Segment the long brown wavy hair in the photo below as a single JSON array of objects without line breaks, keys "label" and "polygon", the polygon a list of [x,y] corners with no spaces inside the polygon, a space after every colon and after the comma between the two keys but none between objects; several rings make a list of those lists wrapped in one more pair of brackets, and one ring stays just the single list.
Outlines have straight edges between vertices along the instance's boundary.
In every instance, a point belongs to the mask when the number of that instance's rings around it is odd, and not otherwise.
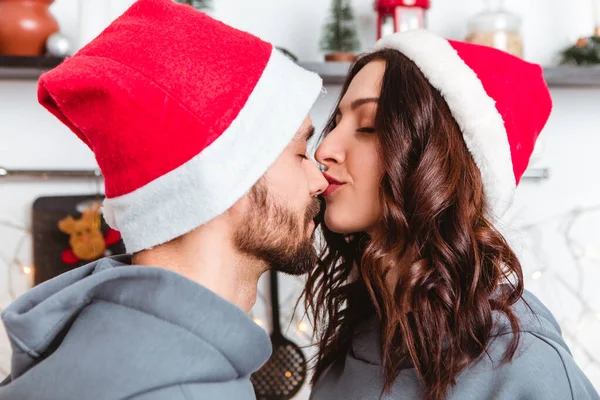
[{"label": "long brown wavy hair", "polygon": [[[369,236],[364,233],[345,235],[333,233],[323,223],[324,209],[318,218],[325,239],[319,263],[309,274],[303,301],[314,325],[318,347],[313,385],[328,367],[346,357],[356,327],[376,313],[381,325],[383,383],[382,394],[389,392],[401,369],[408,364],[414,366],[426,400],[442,400],[460,373],[471,363],[484,354],[491,339],[494,312],[503,313],[510,322],[514,335],[502,361],[508,362],[514,357],[519,341],[519,322],[511,307],[523,294],[523,275],[519,261],[500,232],[494,228],[485,197],[481,174],[466,146],[461,131],[441,93],[433,88],[415,64],[400,52],[393,50],[383,50],[363,56],[353,65],[344,85],[340,100],[359,71],[372,60],[384,60],[386,64],[374,128],[379,139],[379,152],[385,171],[380,186],[382,216],[378,231]],[[336,122],[334,114],[327,124],[324,134],[334,130]]]}]

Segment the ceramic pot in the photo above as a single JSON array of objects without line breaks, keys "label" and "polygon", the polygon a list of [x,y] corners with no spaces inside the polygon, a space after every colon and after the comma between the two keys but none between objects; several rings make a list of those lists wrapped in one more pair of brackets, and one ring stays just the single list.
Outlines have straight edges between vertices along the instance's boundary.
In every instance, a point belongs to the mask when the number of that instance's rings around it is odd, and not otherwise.
[{"label": "ceramic pot", "polygon": [[0,0],[0,54],[6,55],[25,56],[42,56],[45,52],[46,42],[49,36],[59,31],[59,26],[56,20],[50,12],[49,7],[55,0]]},{"label": "ceramic pot", "polygon": [[356,57],[357,56],[353,53],[347,52],[337,52],[335,53],[326,54],[324,59],[328,62],[351,62],[355,61]]}]

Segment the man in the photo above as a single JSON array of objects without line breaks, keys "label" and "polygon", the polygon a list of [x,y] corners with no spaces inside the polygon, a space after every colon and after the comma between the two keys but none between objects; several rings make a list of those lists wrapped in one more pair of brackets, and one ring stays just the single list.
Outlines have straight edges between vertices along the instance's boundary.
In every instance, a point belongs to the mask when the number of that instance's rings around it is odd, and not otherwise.
[{"label": "man", "polygon": [[105,259],[70,272],[30,290],[2,314],[13,348],[12,373],[0,390],[0,399],[172,399],[247,399],[255,397],[248,377],[270,358],[270,343],[267,334],[244,314],[254,304],[258,278],[271,267],[294,275],[306,272],[317,259],[311,243],[317,206],[315,198],[328,185],[315,165],[306,158],[306,142],[314,130],[306,115],[321,91],[321,78],[298,67],[264,42],[169,0],[139,0],[87,47],[39,80],[39,101],[92,149],[105,178],[104,215],[109,225],[120,231],[130,256]]}]

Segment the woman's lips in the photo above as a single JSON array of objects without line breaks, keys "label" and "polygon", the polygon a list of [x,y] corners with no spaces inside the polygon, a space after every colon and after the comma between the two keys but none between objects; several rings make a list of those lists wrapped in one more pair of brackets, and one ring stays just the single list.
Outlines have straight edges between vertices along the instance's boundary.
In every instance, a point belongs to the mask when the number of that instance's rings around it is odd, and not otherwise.
[{"label": "woman's lips", "polygon": [[330,175],[326,173],[323,173],[323,175],[327,181],[331,184],[336,184],[341,185],[344,183],[336,179]]},{"label": "woman's lips", "polygon": [[323,175],[326,179],[328,181],[329,185],[322,195],[326,197],[330,195],[336,191],[342,186],[346,183],[340,182],[340,181],[325,173],[323,173]]}]

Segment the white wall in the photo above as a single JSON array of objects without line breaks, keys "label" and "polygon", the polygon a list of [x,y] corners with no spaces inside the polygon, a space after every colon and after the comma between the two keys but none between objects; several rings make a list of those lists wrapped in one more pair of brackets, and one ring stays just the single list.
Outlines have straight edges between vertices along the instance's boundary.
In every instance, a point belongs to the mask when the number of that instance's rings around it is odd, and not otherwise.
[{"label": "white wall", "polygon": [[[289,0],[263,0],[255,1],[225,0],[215,0],[217,7],[212,15],[232,25],[251,32],[277,45],[287,47],[304,60],[322,60],[317,44],[319,40],[323,21],[327,15],[329,2],[325,0],[304,0],[300,2]],[[525,38],[526,58],[546,65],[554,59],[556,50],[570,44],[578,37],[592,32],[593,24],[592,0],[574,0],[566,3],[556,0],[505,0],[506,5],[523,18],[523,30]],[[468,18],[482,10],[485,0],[432,0],[433,5],[429,15],[429,28],[450,38],[463,39],[467,32],[466,23]],[[376,17],[372,0],[353,0],[361,33],[362,45],[369,49],[376,40]]]},{"label": "white wall", "polygon": [[[579,251],[589,257],[577,265],[569,254],[566,240],[562,234],[565,222],[561,215],[581,206],[600,205],[600,188],[597,177],[600,167],[600,113],[600,89],[553,89],[555,108],[545,133],[543,157],[538,165],[551,167],[552,179],[539,184],[525,182],[519,191],[517,202],[509,219],[512,227],[505,230],[522,256],[528,288],[540,296],[555,313],[579,363],[600,389],[600,346],[597,339],[600,335],[600,297],[596,289],[600,283],[600,263],[593,263],[593,256],[600,256],[600,212],[586,214],[574,224],[573,238],[581,244]],[[0,81],[0,167],[91,168],[96,165],[92,153],[36,103],[36,82]],[[247,30],[288,49],[304,60],[321,60],[318,44],[322,25],[329,3],[323,0],[292,1],[288,0],[215,0],[214,16],[237,27]],[[20,239],[26,240],[18,255],[24,266],[32,263],[30,240],[22,231],[1,224],[10,220],[15,225],[29,226],[31,206],[36,197],[55,194],[93,193],[97,190],[93,183],[35,182],[0,182],[0,303],[5,306],[11,299],[8,289],[10,272],[13,291],[18,295],[27,289],[29,277],[7,262],[13,259]],[[507,4],[524,17],[526,59],[545,64],[553,62],[558,50],[592,29],[591,0],[573,0],[567,3],[557,0],[506,0]],[[430,29],[458,40],[464,36],[467,18],[478,11],[484,0],[434,0],[430,16]],[[52,9],[61,24],[64,33],[77,42],[77,4],[75,0],[57,0]],[[372,0],[354,0],[365,48],[375,42],[375,15],[372,9]],[[318,101],[311,113],[317,127],[322,126],[339,92],[340,87],[328,87],[329,94]],[[283,285],[284,316],[289,315],[302,281],[286,278]],[[0,367],[3,373],[9,370],[9,351],[5,338],[0,338]],[[106,0],[110,17],[117,16],[132,0]],[[252,315],[267,321],[265,306],[267,290],[262,290],[261,297]],[[294,323],[288,336],[302,343],[308,343]],[[298,398],[307,398],[306,390]]]}]

